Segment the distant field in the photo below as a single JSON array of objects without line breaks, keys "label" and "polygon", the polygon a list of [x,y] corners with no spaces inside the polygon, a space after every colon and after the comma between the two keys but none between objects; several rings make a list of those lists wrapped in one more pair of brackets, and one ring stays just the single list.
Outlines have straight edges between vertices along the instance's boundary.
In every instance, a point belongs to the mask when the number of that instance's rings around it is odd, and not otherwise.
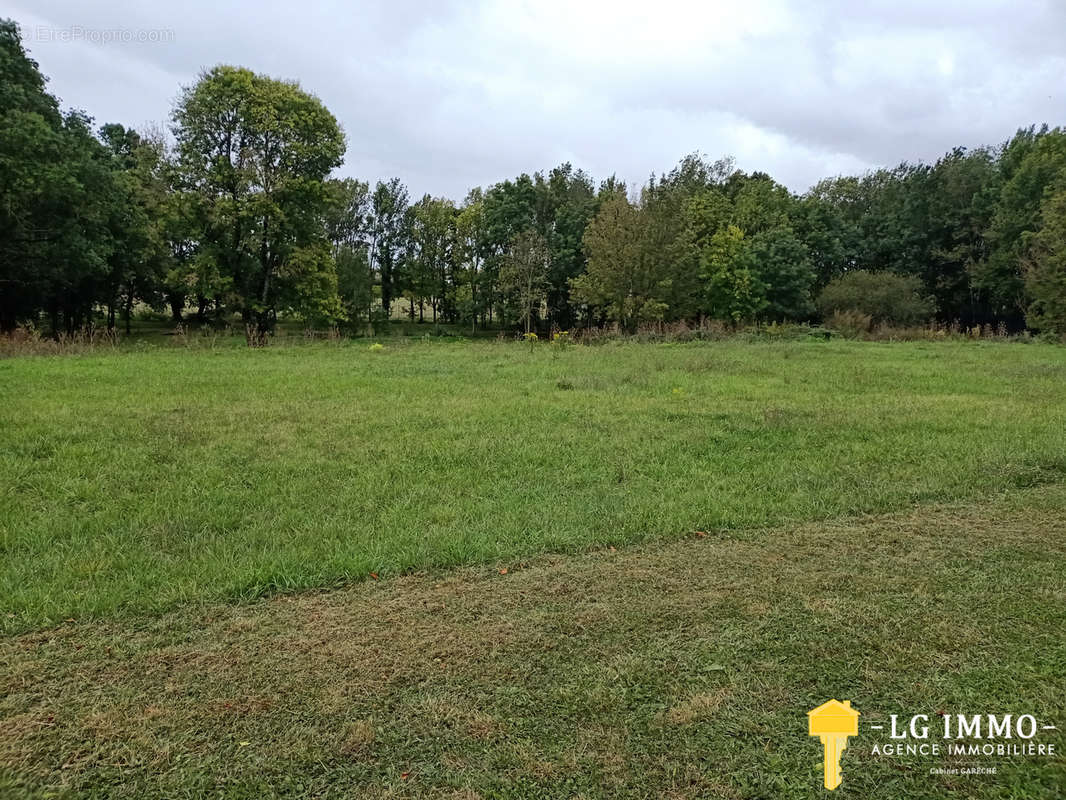
[{"label": "distant field", "polygon": [[786,342],[780,343],[613,344],[556,351],[508,342],[412,343],[386,339],[384,351],[370,351],[368,342],[190,350],[167,346],[75,356],[0,360],[0,613],[4,631],[17,632],[61,622],[159,612],[182,604],[238,599],[409,571],[481,562],[517,562],[548,551],[569,552],[703,531],[771,526],[893,511],[917,504],[981,499],[995,493],[1066,480],[1066,349],[1035,344]]}]

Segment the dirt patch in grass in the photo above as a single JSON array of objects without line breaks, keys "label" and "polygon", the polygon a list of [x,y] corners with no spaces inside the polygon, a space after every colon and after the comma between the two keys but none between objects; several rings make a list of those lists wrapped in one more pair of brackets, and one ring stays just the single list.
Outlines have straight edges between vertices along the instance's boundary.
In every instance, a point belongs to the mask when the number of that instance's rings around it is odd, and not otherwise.
[{"label": "dirt patch in grass", "polygon": [[[0,797],[146,797],[738,797],[821,797],[819,744],[806,735],[805,712],[830,696],[853,701],[866,725],[887,721],[890,713],[1031,713],[1057,727],[1059,753],[1066,721],[1066,490],[1044,486],[976,506],[944,507],[842,522],[715,534],[664,544],[371,582],[340,591],[284,596],[243,606],[211,605],[167,615],[96,624],[74,624],[0,641]],[[1061,758],[1001,760],[996,776],[929,775],[929,759],[870,756],[877,734],[866,730],[846,751],[844,790],[855,797],[1051,797],[1065,784],[1066,766]]]}]

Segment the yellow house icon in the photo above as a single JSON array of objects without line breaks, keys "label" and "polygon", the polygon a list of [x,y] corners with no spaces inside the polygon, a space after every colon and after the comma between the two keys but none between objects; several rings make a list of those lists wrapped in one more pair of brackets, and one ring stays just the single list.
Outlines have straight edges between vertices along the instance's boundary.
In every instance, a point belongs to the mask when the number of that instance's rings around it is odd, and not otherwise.
[{"label": "yellow house icon", "polygon": [[824,784],[826,789],[832,790],[841,784],[840,759],[842,752],[846,747],[848,737],[857,735],[859,712],[851,707],[850,701],[839,701],[831,699],[808,712],[809,735],[819,737],[823,745],[824,753]]}]

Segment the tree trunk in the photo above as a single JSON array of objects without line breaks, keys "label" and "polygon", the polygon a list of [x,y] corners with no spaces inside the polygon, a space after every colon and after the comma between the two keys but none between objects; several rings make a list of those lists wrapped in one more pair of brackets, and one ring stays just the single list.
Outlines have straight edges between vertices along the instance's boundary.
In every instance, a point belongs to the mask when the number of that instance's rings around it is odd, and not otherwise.
[{"label": "tree trunk", "polygon": [[532,302],[532,275],[527,273],[527,294],[525,299],[526,325],[526,334],[529,335],[531,328]]},{"label": "tree trunk", "polygon": [[132,290],[127,295],[125,307],[125,332],[127,336],[131,334],[131,317],[133,301],[133,295]]},{"label": "tree trunk", "polygon": [[472,334],[476,331],[477,315],[476,288],[476,267],[472,267],[471,278],[471,315],[472,321],[471,330]]},{"label": "tree trunk", "polygon": [[179,293],[169,293],[167,299],[171,309],[172,322],[179,323],[183,321],[183,312],[186,299],[184,295]]}]

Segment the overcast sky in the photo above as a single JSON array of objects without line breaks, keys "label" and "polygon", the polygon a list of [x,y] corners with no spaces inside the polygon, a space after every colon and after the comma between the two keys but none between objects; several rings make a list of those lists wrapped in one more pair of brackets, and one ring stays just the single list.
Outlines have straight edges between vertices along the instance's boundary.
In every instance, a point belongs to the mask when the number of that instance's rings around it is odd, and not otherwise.
[{"label": "overcast sky", "polygon": [[[192,83],[201,69],[225,62],[275,76],[295,79],[323,100],[345,128],[349,145],[342,173],[371,181],[400,175],[415,196],[425,192],[461,199],[469,188],[569,161],[601,179],[613,173],[632,183],[668,169],[688,152],[735,156],[740,169],[766,171],[799,192],[822,177],[911,160],[931,160],[955,145],[999,143],[1021,125],[1066,123],[1066,0],[744,0],[740,2],[504,0],[372,0],[364,2],[178,0],[164,4],[117,0],[0,0],[0,14],[22,24],[24,41],[63,104],[84,109],[100,122],[115,121],[136,127],[166,122],[180,86]],[[103,41],[112,28],[159,41]]]}]

